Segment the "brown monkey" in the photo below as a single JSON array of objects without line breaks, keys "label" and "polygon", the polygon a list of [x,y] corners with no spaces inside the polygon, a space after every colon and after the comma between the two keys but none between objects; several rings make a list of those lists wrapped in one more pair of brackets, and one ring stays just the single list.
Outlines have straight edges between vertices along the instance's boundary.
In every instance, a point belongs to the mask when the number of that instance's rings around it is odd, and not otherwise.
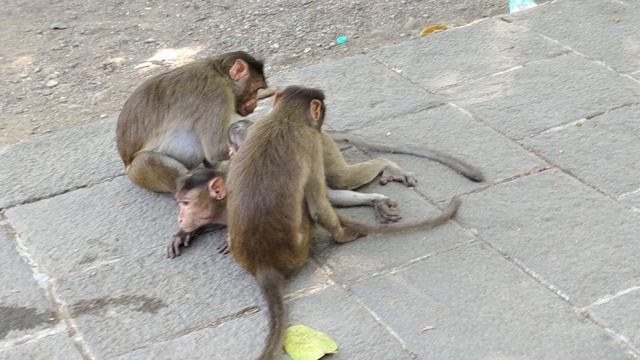
[{"label": "brown monkey", "polygon": [[262,91],[261,96],[267,96],[275,90],[267,87],[263,69],[263,63],[244,52],[234,52],[196,61],[150,78],[141,84],[126,101],[118,119],[116,134],[117,147],[130,179],[139,186],[156,192],[174,192],[177,178],[203,163],[214,167],[227,158],[227,149],[225,141],[226,131],[234,113],[245,116],[253,112],[257,104],[258,92]]},{"label": "brown monkey", "polygon": [[[372,228],[349,221],[341,221],[326,197],[321,128],[324,116],[324,94],[318,90],[299,87],[288,87],[281,93],[276,93],[274,108],[269,115],[250,128],[245,142],[231,163],[228,181],[230,191],[228,200],[229,240],[231,253],[241,266],[254,275],[266,300],[269,311],[269,333],[260,360],[274,359],[280,350],[285,318],[282,290],[285,277],[303,265],[307,259],[311,236],[311,227],[317,222],[329,231],[336,242],[348,242],[365,235],[369,230],[388,231],[401,229],[403,224],[384,225]],[[455,199],[439,217],[408,224],[409,227],[435,225],[445,221],[454,215],[459,205],[459,200]]]}]

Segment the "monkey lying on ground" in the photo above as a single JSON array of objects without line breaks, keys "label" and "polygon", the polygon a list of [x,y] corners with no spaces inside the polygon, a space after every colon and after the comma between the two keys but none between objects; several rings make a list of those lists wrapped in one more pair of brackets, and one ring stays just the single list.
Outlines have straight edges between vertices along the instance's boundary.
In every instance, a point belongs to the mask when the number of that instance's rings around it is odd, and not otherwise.
[{"label": "monkey lying on ground", "polygon": [[266,118],[259,121],[250,128],[245,142],[231,163],[228,178],[229,193],[228,198],[229,246],[234,259],[244,268],[255,277],[267,302],[269,314],[269,333],[260,360],[274,359],[281,350],[281,341],[285,319],[285,313],[282,291],[285,278],[305,263],[308,256],[312,227],[316,222],[327,229],[335,241],[342,243],[352,241],[371,232],[385,232],[424,226],[434,226],[445,222],[455,214],[460,204],[459,199],[453,199],[444,212],[437,217],[405,224],[396,223],[372,227],[340,219],[326,197],[321,128],[325,111],[323,93],[318,90],[299,87],[287,87],[283,93],[276,93],[273,110]]}]

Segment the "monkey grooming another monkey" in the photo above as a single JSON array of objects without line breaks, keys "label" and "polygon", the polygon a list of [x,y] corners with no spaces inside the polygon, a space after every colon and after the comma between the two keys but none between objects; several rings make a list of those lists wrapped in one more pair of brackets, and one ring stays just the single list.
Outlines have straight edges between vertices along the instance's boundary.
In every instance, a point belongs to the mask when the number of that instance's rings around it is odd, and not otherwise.
[{"label": "monkey grooming another monkey", "polygon": [[125,102],[117,123],[116,138],[118,151],[124,163],[127,175],[137,185],[155,192],[174,192],[177,178],[184,175],[190,170],[202,164],[207,164],[213,167],[219,166],[221,161],[227,160],[226,132],[234,113],[245,117],[255,110],[259,96],[269,96],[275,90],[267,87],[262,63],[245,52],[232,52],[215,57],[199,60],[152,77],[142,83]]},{"label": "monkey grooming another monkey", "polygon": [[327,229],[335,241],[342,243],[354,240],[371,231],[380,232],[400,230],[405,225],[409,227],[436,225],[445,222],[455,214],[461,201],[455,198],[441,215],[409,224],[381,225],[372,228],[352,221],[341,221],[326,197],[323,155],[323,141],[321,131],[325,110],[323,93],[318,90],[292,86],[275,95],[273,110],[263,119],[255,123],[249,130],[246,140],[231,163],[227,181],[229,189],[227,204],[227,216],[229,224],[229,246],[234,259],[244,268],[255,277],[267,302],[269,314],[269,331],[264,349],[259,359],[266,360],[275,359],[281,350],[281,341],[286,318],[282,291],[285,278],[305,263],[308,257],[312,227],[316,222]]}]

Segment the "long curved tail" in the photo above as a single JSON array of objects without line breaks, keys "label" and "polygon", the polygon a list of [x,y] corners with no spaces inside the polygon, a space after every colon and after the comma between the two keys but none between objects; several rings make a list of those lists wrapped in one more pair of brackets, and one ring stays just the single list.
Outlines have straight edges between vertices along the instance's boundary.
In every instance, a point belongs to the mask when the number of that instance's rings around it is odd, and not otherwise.
[{"label": "long curved tail", "polygon": [[367,140],[358,136],[350,134],[349,135],[337,132],[328,132],[335,141],[343,141],[354,145],[364,150],[370,150],[395,154],[411,155],[429,159],[440,163],[451,168],[471,180],[477,182],[481,182],[485,181],[485,177],[481,171],[473,166],[459,159],[435,150],[424,148],[420,148],[408,146],[394,146],[382,143],[372,144],[372,140]]},{"label": "long curved tail", "polygon": [[419,228],[427,228],[437,226],[451,219],[456,213],[462,201],[457,197],[453,197],[445,210],[438,216],[415,221],[403,222],[388,224],[377,224],[373,225],[363,224],[354,221],[343,219],[341,216],[340,220],[343,226],[348,227],[364,234],[377,233],[387,233],[402,230],[407,230]]},{"label": "long curved tail", "polygon": [[281,351],[282,345],[282,338],[284,330],[285,314],[284,304],[282,290],[284,286],[285,280],[284,276],[276,270],[272,268],[259,268],[256,273],[255,277],[260,287],[267,304],[269,315],[269,332],[266,339],[266,344],[258,360],[272,360],[277,359]]}]

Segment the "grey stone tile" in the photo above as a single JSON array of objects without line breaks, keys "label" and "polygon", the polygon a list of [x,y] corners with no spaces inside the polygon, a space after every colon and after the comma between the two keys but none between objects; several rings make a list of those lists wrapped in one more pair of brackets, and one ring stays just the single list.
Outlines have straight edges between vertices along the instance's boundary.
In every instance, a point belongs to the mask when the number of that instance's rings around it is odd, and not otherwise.
[{"label": "grey stone tile", "polygon": [[[288,303],[289,321],[291,325],[301,323],[324,332],[335,340],[339,346],[338,353],[331,359],[409,359],[408,355],[394,339],[360,306],[347,295],[344,290],[334,287]],[[155,359],[160,360],[182,358],[185,354],[189,354],[189,359],[219,359],[242,360],[256,358],[262,347],[267,328],[266,312],[262,311],[256,314],[226,322],[217,327],[204,329],[172,340],[152,345],[118,357],[119,360]],[[290,359],[283,351],[281,359]]]},{"label": "grey stone tile", "polygon": [[111,120],[98,122],[85,126],[45,135],[10,146],[0,152],[0,208],[7,207],[60,193],[75,188],[100,182],[123,173],[123,166],[115,148],[115,122]]},{"label": "grey stone tile", "polygon": [[403,168],[414,173],[418,179],[417,190],[440,203],[446,202],[454,195],[467,192],[490,183],[525,173],[544,164],[542,160],[526,151],[519,145],[477,121],[450,105],[446,105],[416,113],[378,121],[371,126],[354,132],[374,142],[378,141],[395,144],[401,147],[405,145],[435,149],[458,158],[480,169],[488,180],[484,183],[474,183],[447,167],[433,161],[406,155],[390,156],[384,153],[374,154],[396,160]]},{"label": "grey stone tile", "polygon": [[603,195],[557,170],[551,170],[492,187],[482,192],[463,197],[463,206],[457,216],[462,224],[477,231],[479,236],[525,264],[532,271],[567,295],[576,304],[587,305],[606,294],[613,293],[637,284],[640,264],[637,260],[640,255],[640,246],[637,241],[637,235],[640,231],[640,215],[622,204]]},{"label": "grey stone tile", "polygon": [[[388,234],[374,234],[346,244],[337,244],[323,231],[317,231],[312,250],[314,257],[322,264],[328,266],[334,279],[341,283],[347,283],[370,275],[377,272],[403,265],[412,260],[444,251],[466,243],[472,241],[472,237],[456,224],[451,221],[435,228],[412,230]],[[435,216],[441,211],[430,204],[413,190],[398,184],[391,184],[384,186],[374,184],[364,188],[363,191],[386,194],[398,203],[399,212],[404,218],[400,221],[415,220]],[[340,209],[340,213],[346,218],[354,219],[364,223],[374,223],[371,208]]]},{"label": "grey stone tile", "polygon": [[320,88],[325,91],[327,108],[325,126],[336,129],[357,128],[365,127],[372,119],[385,118],[412,112],[442,103],[440,98],[430,94],[407,81],[397,74],[371,59],[364,56],[356,56],[340,60],[329,61],[297,70],[274,76],[269,82],[283,88],[290,85],[301,85]]},{"label": "grey stone tile", "polygon": [[[148,250],[153,247],[157,248],[166,245],[177,229],[175,201],[169,196],[156,194],[136,187],[123,175],[111,181],[33,203],[14,207],[7,211],[8,220],[16,230],[20,238],[42,270],[50,276],[60,276],[70,271],[77,271],[102,262]],[[158,257],[163,252],[159,248]]]},{"label": "grey stone tile", "polygon": [[352,286],[351,291],[385,324],[406,343],[408,349],[425,359],[630,359],[623,349],[606,336],[604,331],[575,313],[571,306],[482,244],[463,247],[417,263],[398,272],[370,279]]},{"label": "grey stone tile", "polygon": [[383,48],[372,52],[372,56],[390,67],[401,71],[402,75],[432,91],[436,91],[461,84],[470,80],[481,78],[531,61],[549,58],[568,51],[563,47],[521,28],[512,25],[498,19],[491,19],[483,22],[449,30]]},{"label": "grey stone tile", "polygon": [[453,102],[512,138],[522,138],[528,135],[537,134],[549,128],[596,115],[608,110],[627,104],[635,103],[640,96],[640,84],[609,70],[605,67],[577,55],[570,54],[551,59],[535,62],[518,69],[469,83],[448,91]]},{"label": "grey stone tile", "polygon": [[21,258],[14,248],[13,241],[1,226],[0,228],[0,290],[0,337],[0,341],[5,340],[19,338],[30,333],[51,327],[57,322],[42,289],[37,284],[33,277],[33,273],[29,267]]},{"label": "grey stone tile", "polygon": [[[57,282],[56,293],[65,304],[81,335],[89,345],[92,352],[101,358],[114,356],[148,344],[165,341],[202,328],[225,318],[258,306],[263,306],[262,298],[253,278],[239,267],[230,256],[225,256],[199,248],[188,252],[175,259],[169,260],[158,250],[140,254],[140,258],[126,258],[67,276]],[[311,262],[289,281],[285,294],[304,293],[304,289],[317,289],[327,285],[328,279],[322,270]]]},{"label": "grey stone tile", "polygon": [[83,358],[75,347],[69,336],[64,332],[60,332],[46,337],[33,340],[14,346],[0,352],[0,360],[82,360]]},{"label": "grey stone tile", "polygon": [[637,209],[638,212],[640,212],[640,192],[637,192],[625,197],[621,198],[622,201],[629,204]]},{"label": "grey stone tile", "polygon": [[638,160],[640,156],[640,107],[634,106],[619,109],[595,118],[559,129],[547,132],[524,141],[529,145],[556,165],[569,171],[581,179],[616,197],[640,188],[640,164]]},{"label": "grey stone tile", "polygon": [[543,34],[588,56],[604,61],[618,71],[629,73],[640,70],[640,48],[637,44],[640,40],[640,8],[633,5],[636,1],[594,0],[564,0],[554,2],[540,8],[535,11],[519,14],[512,17],[517,25],[522,25],[536,32]]},{"label": "grey stone tile", "polygon": [[620,334],[630,341],[635,348],[640,348],[640,314],[637,309],[640,308],[640,288],[637,286],[628,292],[615,298],[608,302],[590,307],[588,310],[589,314],[605,326]]}]

